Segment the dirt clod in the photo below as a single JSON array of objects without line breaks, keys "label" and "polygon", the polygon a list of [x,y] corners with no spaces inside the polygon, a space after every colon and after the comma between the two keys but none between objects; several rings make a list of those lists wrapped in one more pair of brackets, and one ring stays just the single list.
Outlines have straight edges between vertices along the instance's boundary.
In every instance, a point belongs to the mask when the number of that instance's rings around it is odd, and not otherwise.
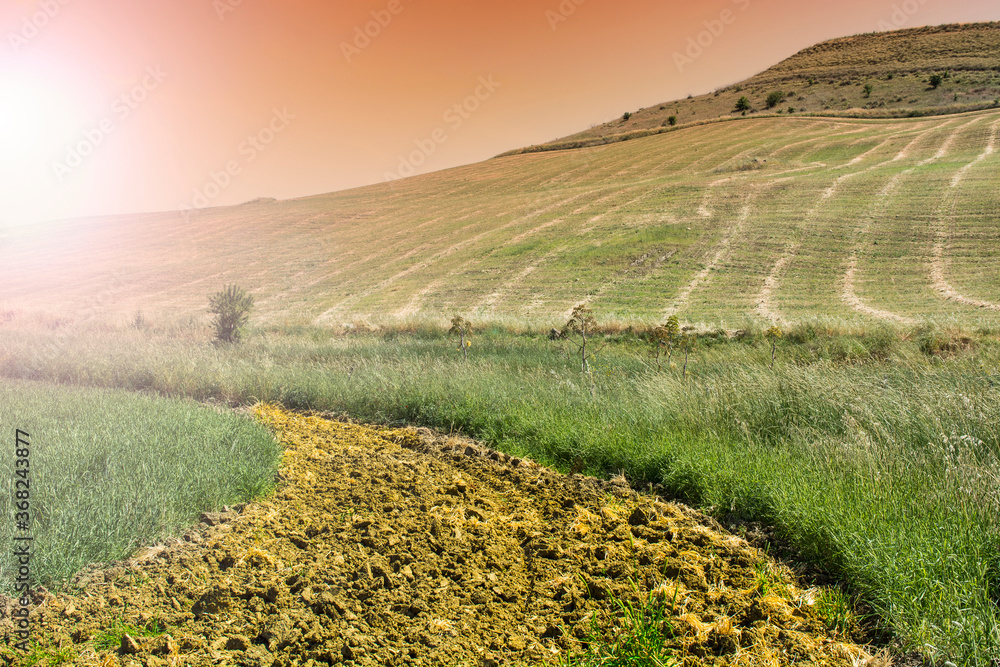
[{"label": "dirt clod", "polygon": [[[829,633],[812,607],[815,591],[802,590],[788,571],[691,509],[635,494],[621,478],[606,482],[578,475],[562,476],[527,459],[514,459],[476,444],[415,429],[390,430],[343,423],[259,405],[255,411],[287,447],[281,471],[286,481],[272,497],[236,510],[204,514],[197,541],[179,540],[158,550],[143,549],[132,561],[92,570],[77,578],[79,594],[48,596],[33,614],[41,649],[72,648],[75,664],[256,665],[270,667],[336,664],[373,665],[503,665],[551,663],[565,652],[582,652],[595,631],[610,640],[624,626],[620,605],[655,604],[664,610],[670,648],[683,667],[763,664],[817,666],[866,665],[867,651]],[[117,624],[149,628],[153,619],[167,634],[139,639],[123,638],[120,652],[94,649],[94,637]],[[20,659],[11,648],[0,648],[0,656],[15,665]]]}]

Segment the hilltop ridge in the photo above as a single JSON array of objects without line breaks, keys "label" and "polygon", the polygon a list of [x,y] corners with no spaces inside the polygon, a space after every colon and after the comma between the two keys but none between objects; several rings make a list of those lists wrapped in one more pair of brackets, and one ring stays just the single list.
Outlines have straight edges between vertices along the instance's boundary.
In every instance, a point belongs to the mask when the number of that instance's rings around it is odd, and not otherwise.
[{"label": "hilltop ridge", "polygon": [[[626,113],[614,120],[547,143],[510,151],[502,155],[593,146],[641,137],[719,120],[764,115],[796,115],[880,118],[930,116],[1000,107],[1000,22],[965,24],[950,24],[836,38],[808,47],[744,81],[718,89],[712,93],[666,102]],[[746,96],[750,108],[737,110],[737,101]],[[930,78],[935,73],[943,78],[940,84],[933,86]]]}]

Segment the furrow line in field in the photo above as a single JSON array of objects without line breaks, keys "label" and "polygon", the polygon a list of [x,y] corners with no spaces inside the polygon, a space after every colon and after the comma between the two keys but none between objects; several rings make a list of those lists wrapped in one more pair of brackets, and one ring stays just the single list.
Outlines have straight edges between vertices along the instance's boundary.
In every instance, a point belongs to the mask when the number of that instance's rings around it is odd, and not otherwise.
[{"label": "furrow line in field", "polygon": [[645,192],[623,203],[596,214],[587,220],[587,226],[580,229],[579,234],[586,234],[592,231],[597,223],[611,213],[624,209],[638,202],[648,198],[660,192],[660,188],[645,185],[637,187],[631,188],[626,192],[633,192],[637,190],[645,188]]},{"label": "furrow line in field", "polygon": [[[769,322],[787,325],[789,321],[773,302],[773,295],[781,287],[781,279],[788,266],[796,256],[802,242],[793,236],[787,243],[781,255],[775,263],[765,280],[757,299],[756,310],[759,316]],[[805,215],[804,224],[814,221],[822,205],[834,195],[843,183],[847,180],[906,158],[910,153],[914,145],[933,130],[929,130],[920,134],[891,159],[868,167],[864,169],[837,177],[828,189],[822,193],[819,200]],[[953,132],[946,140],[934,156],[917,164],[923,166],[945,156],[952,143],[960,131],[973,123],[967,123]],[[849,268],[850,278],[848,284],[853,293],[853,279],[856,272],[856,259],[854,259],[853,269]],[[856,303],[861,303],[855,294]]]},{"label": "furrow line in field", "polygon": [[728,253],[733,241],[742,231],[752,212],[754,203],[763,191],[781,182],[794,179],[794,177],[786,177],[763,184],[755,185],[747,197],[736,219],[715,246],[716,250],[702,270],[697,273],[689,282],[680,289],[672,302],[663,313],[664,318],[674,315],[688,305],[691,296],[696,290],[709,282],[711,274]]},{"label": "furrow line in field", "polygon": [[418,271],[428,268],[440,260],[484,238],[525,222],[568,204],[590,193],[585,191],[546,207],[537,210],[524,217],[518,218],[499,227],[484,231],[456,243],[424,260],[417,263],[381,281],[375,285],[356,294],[350,295],[325,311],[317,318],[317,322],[324,322],[338,312],[342,312],[361,299],[386,288],[398,281]]},{"label": "furrow line in field", "polygon": [[[418,312],[426,296],[442,286],[447,279],[443,278],[433,282],[416,294],[406,306],[395,314],[398,318],[414,315]],[[495,248],[487,256],[491,255],[497,250],[514,245],[533,235],[566,221],[564,217],[560,216],[519,234]],[[575,209],[571,214],[578,214],[610,199],[621,195],[622,191],[615,191]],[[451,278],[466,272],[469,268],[481,262],[483,258],[477,258],[450,272],[447,277]],[[620,207],[615,207],[595,216],[592,221]],[[635,186],[627,191],[635,191],[643,186]],[[535,269],[542,262],[535,262]],[[639,198],[622,205],[626,206]]]},{"label": "furrow line in field", "polygon": [[665,318],[675,314],[685,307],[689,302],[691,295],[701,286],[707,283],[711,273],[726,255],[735,236],[742,231],[742,227],[748,219],[751,211],[753,202],[757,196],[755,192],[749,196],[735,222],[716,245],[716,251],[704,268],[700,271],[683,287],[679,291],[672,303],[664,312]]},{"label": "furrow line in field", "polygon": [[994,153],[998,127],[1000,127],[1000,121],[991,124],[987,146],[976,158],[958,170],[952,178],[942,204],[935,218],[934,231],[935,238],[931,259],[931,276],[933,287],[943,298],[973,307],[1000,311],[1000,304],[967,297],[956,290],[946,279],[947,262],[944,256],[944,251],[950,235],[946,218],[953,221],[955,217],[957,191],[969,170],[981,163]]},{"label": "furrow line in field", "polygon": [[492,293],[484,298],[472,308],[472,312],[482,315],[495,310],[497,303],[519,284],[542,265],[566,250],[568,246],[562,245],[546,253],[524,268],[515,276],[507,281]]},{"label": "furrow line in field", "polygon": [[[583,299],[582,302],[586,304],[591,304],[601,298],[611,290],[616,287],[628,281],[628,275],[627,271],[604,282],[595,293]],[[676,254],[677,250],[672,250],[667,252],[663,255],[653,260],[651,268],[649,272],[655,272],[666,262]],[[566,319],[571,316],[572,309],[565,312]],[[643,257],[643,265],[648,257]],[[638,264],[633,263],[634,266]]]},{"label": "furrow line in field", "polygon": [[226,272],[220,272],[185,283],[167,288],[153,293],[143,295],[143,299],[147,300],[170,292],[174,292],[178,290],[182,290],[191,286],[203,283],[203,282],[226,275]]},{"label": "furrow line in field", "polygon": [[[351,270],[360,265],[364,265],[382,256],[396,252],[395,246],[385,243],[383,238],[379,250],[354,261],[335,267],[333,271],[324,275],[313,283],[318,283]],[[432,246],[432,244],[423,244],[414,247],[402,254],[397,254],[392,257],[391,261],[396,263],[404,261],[410,257]],[[443,220],[447,216],[436,216],[414,228],[418,229]],[[445,207],[441,206],[430,212],[431,216],[444,212]],[[413,230],[402,229],[392,236],[398,236],[403,233],[408,233]],[[454,220],[456,221],[468,219],[472,214],[468,214]],[[373,238],[372,244],[378,240]]]},{"label": "furrow line in field", "polygon": [[[812,143],[818,140],[824,140],[825,143],[830,143],[837,138],[868,131],[869,127],[863,126],[843,132],[839,132],[831,134],[823,128],[818,129],[819,134],[816,136],[790,143],[783,146],[772,153],[772,156],[776,157],[785,152],[797,146]],[[834,129],[838,129],[842,126],[838,124]]]},{"label": "furrow line in field", "polygon": [[[841,281],[841,300],[855,310],[863,314],[880,319],[911,325],[915,323],[915,319],[869,306],[857,295],[855,287],[860,243],[856,243],[850,255],[847,269]],[[904,177],[915,169],[911,168],[895,175],[885,187],[877,193],[875,200],[870,208],[866,221],[858,231],[859,238],[866,237],[871,228],[879,210],[883,208]]]}]

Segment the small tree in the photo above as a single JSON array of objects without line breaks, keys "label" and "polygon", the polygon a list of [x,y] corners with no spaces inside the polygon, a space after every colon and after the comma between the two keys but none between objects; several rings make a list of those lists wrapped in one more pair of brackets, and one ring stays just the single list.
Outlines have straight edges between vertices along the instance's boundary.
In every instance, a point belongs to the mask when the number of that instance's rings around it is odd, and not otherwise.
[{"label": "small tree", "polygon": [[460,349],[463,353],[464,360],[467,361],[467,349],[471,346],[471,342],[466,339],[471,334],[471,323],[458,315],[455,315],[451,321],[451,328],[448,333],[451,335],[456,335],[460,336]]},{"label": "small tree", "polygon": [[221,342],[232,343],[238,342],[242,335],[242,328],[249,321],[249,314],[252,309],[254,301],[253,296],[248,294],[240,287],[236,285],[227,285],[223,290],[209,297],[209,312],[214,313],[216,317],[214,323],[216,331],[216,339]]},{"label": "small tree", "polygon": [[676,115],[670,115],[667,120],[669,125],[673,126],[677,125],[678,120]]},{"label": "small tree", "polygon": [[737,111],[745,112],[751,109],[751,105],[749,99],[745,96],[741,96],[736,103],[735,107]]},{"label": "small tree", "polygon": [[873,84],[868,83],[863,86],[864,94],[864,98],[870,98],[871,94],[874,89]]},{"label": "small tree", "polygon": [[631,112],[625,112],[622,117],[622,121],[627,121],[631,118],[632,114]]},{"label": "small tree", "polygon": [[769,94],[766,99],[766,105],[768,109],[772,109],[782,102],[783,102],[785,98],[785,94],[781,91],[774,91]]},{"label": "small tree", "polygon": [[776,352],[776,346],[777,340],[781,338],[783,334],[782,330],[777,325],[773,325],[765,333],[766,338],[771,341],[771,362],[770,367],[773,368]]},{"label": "small tree", "polygon": [[936,89],[942,84],[943,80],[942,75],[938,74],[932,74],[929,79],[929,82],[932,89]]},{"label": "small tree", "polygon": [[697,336],[694,332],[694,327],[688,326],[684,326],[679,339],[679,346],[684,352],[684,363],[682,373],[682,380],[686,379],[686,370],[690,353],[696,349],[698,341]]},{"label": "small tree", "polygon": [[[560,338],[569,339],[579,349],[581,357],[581,369],[585,374],[589,368],[589,359],[594,352],[588,352],[587,343],[593,336],[597,325],[596,320],[592,312],[585,304],[581,303],[572,310],[571,317],[560,333]],[[579,337],[579,342],[570,338],[570,336]]]},{"label": "small tree", "polygon": [[674,346],[677,342],[677,338],[680,332],[678,319],[675,315],[671,315],[665,324],[655,328],[653,332],[654,358],[657,360],[658,370],[663,370],[660,361],[660,356],[664,349],[667,351],[667,362],[669,367],[670,360]]},{"label": "small tree", "polygon": [[138,330],[143,330],[146,326],[146,320],[140,308],[134,314],[131,322],[131,326]]}]

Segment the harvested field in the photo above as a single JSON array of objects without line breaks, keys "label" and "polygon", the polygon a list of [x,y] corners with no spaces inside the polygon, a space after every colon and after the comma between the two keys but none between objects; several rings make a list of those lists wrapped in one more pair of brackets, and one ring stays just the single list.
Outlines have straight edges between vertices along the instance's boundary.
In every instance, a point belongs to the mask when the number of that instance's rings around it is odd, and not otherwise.
[{"label": "harvested field", "polygon": [[[393,430],[349,424],[258,405],[254,414],[273,429],[286,448],[279,491],[268,499],[227,512],[211,514],[176,543],[146,549],[128,562],[93,568],[77,576],[75,595],[45,596],[34,620],[37,664],[52,664],[57,654],[83,665],[316,665],[538,664],[583,651],[593,632],[608,639],[629,628],[616,613],[620,602],[663,612],[668,648],[679,665],[867,665],[867,651],[828,631],[814,604],[823,592],[800,587],[789,571],[702,515],[684,507],[634,493],[621,478],[607,482],[575,475],[565,476],[467,441],[412,429]],[[2,648],[0,657],[10,664],[20,664],[11,649]]]}]

